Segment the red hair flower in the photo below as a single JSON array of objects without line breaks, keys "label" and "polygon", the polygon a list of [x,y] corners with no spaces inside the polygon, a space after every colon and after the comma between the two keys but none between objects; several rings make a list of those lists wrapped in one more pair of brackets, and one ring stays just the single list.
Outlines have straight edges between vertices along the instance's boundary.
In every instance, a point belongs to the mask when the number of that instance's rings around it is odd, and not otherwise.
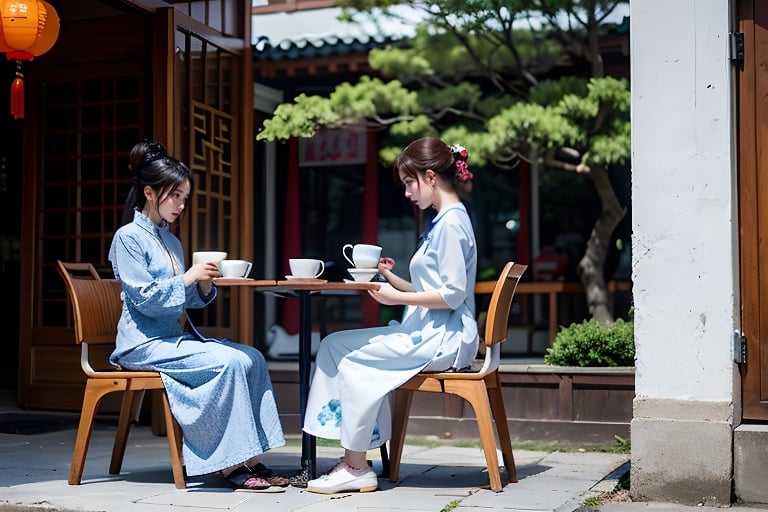
[{"label": "red hair flower", "polygon": [[457,171],[456,175],[460,182],[466,182],[472,179],[473,175],[468,166],[465,160],[468,158],[468,152],[466,148],[457,144],[450,147],[453,154]]},{"label": "red hair flower", "polygon": [[467,162],[460,160],[456,162],[457,172],[457,177],[461,182],[465,182],[471,180],[473,176],[472,172],[468,168]]}]

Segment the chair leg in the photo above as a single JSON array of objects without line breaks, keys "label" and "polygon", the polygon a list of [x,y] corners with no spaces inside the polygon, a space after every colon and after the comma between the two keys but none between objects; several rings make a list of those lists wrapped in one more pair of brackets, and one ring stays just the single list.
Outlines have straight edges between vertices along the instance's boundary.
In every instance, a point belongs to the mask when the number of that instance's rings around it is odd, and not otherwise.
[{"label": "chair leg", "polygon": [[151,429],[153,434],[157,436],[166,436],[167,434],[164,418],[164,413],[162,399],[160,395],[163,391],[162,389],[155,389],[157,390],[152,390],[150,403],[151,409]]},{"label": "chair leg", "polygon": [[399,475],[399,470],[407,426],[410,408],[413,396],[413,391],[400,388],[395,392],[395,404],[393,418],[392,439],[390,440],[389,475],[390,482],[397,482]]},{"label": "chair leg", "polygon": [[477,421],[481,443],[486,459],[491,489],[496,492],[501,492],[503,488],[501,482],[495,438],[487,389],[484,381],[466,381],[455,383],[445,380],[446,391],[462,397],[471,405]]},{"label": "chair leg", "polygon": [[163,405],[165,423],[173,475],[175,487],[181,489],[186,487],[183,464],[182,451],[182,432],[171,412],[167,394],[164,389],[161,393]]},{"label": "chair leg", "polygon": [[120,473],[130,431],[138,416],[138,412],[141,405],[144,394],[144,390],[135,390],[127,389],[123,395],[117,429],[114,442],[111,460],[109,468],[109,473],[114,475]]},{"label": "chair leg", "polygon": [[511,442],[511,438],[508,425],[498,371],[486,379],[493,379],[488,385],[488,392],[495,425],[498,435],[500,447],[504,464],[511,483],[517,483],[518,481],[515,462]]},{"label": "chair leg", "polygon": [[68,480],[69,485],[80,485],[91,437],[95,415],[103,397],[109,393],[121,390],[116,388],[110,383],[106,387],[103,383],[92,380],[87,380],[85,389],[81,414],[74,445]]}]

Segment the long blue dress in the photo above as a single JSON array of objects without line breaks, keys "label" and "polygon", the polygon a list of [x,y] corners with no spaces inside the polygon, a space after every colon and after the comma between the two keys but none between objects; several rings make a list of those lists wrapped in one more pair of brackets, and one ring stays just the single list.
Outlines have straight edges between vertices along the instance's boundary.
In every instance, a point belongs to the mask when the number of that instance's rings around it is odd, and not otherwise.
[{"label": "long blue dress", "polygon": [[183,281],[184,263],[181,243],[169,230],[166,224],[159,227],[137,209],[132,222],[121,227],[115,234],[109,254],[115,277],[121,282],[123,303],[115,349],[110,358],[111,362],[127,369],[160,371],[165,386],[172,413],[180,425],[183,436],[183,456],[187,474],[191,476],[211,473],[243,462],[268,450],[285,444],[268,369],[262,354],[255,348],[228,340],[205,338],[196,332],[185,332],[182,325],[186,319],[186,309],[203,308],[217,296],[215,285],[208,296],[202,296],[197,285],[185,287]]},{"label": "long blue dress", "polygon": [[324,338],[319,347],[305,415],[303,431],[327,439],[339,439],[344,448],[361,452],[379,446],[391,438],[390,392],[422,370],[441,371],[452,367],[461,368],[470,365],[477,353],[478,341],[474,294],[477,263],[476,243],[470,219],[463,204],[457,203],[440,211],[433,221],[433,227],[410,261],[410,274],[414,291],[439,290],[449,309],[406,308],[402,322],[380,327],[335,332]]}]

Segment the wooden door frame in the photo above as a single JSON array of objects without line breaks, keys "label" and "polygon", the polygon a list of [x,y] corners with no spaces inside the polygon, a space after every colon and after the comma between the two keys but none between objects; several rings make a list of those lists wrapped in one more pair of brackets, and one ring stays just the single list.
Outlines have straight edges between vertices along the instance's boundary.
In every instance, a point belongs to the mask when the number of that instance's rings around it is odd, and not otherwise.
[{"label": "wooden door frame", "polygon": [[[189,148],[184,138],[184,131],[177,121],[178,115],[174,99],[179,84],[175,84],[174,66],[168,64],[175,62],[175,39],[177,30],[187,31],[204,40],[239,57],[241,71],[238,84],[239,96],[232,99],[236,112],[241,112],[235,122],[238,133],[236,155],[239,170],[233,200],[237,210],[237,232],[232,234],[232,239],[237,241],[237,247],[229,248],[233,257],[254,261],[254,202],[246,200],[254,189],[253,148],[248,142],[254,140],[253,115],[253,50],[250,44],[250,12],[246,18],[244,39],[226,38],[219,36],[209,28],[173,8],[165,8],[155,11],[155,24],[153,62],[153,130],[159,140],[166,141],[170,152],[184,161],[190,161]],[[253,293],[242,287],[230,292],[237,295],[235,311],[230,312],[231,328],[224,329],[214,328],[206,330],[209,335],[228,337],[249,344],[254,344],[254,315],[241,312],[254,312],[254,300]],[[188,229],[182,229],[180,237],[184,246],[191,249],[191,242]],[[189,88],[189,83],[182,86]]]},{"label": "wooden door frame", "polygon": [[764,335],[761,328],[764,323],[768,325],[768,308],[761,306],[761,297],[768,292],[768,272],[761,272],[760,260],[768,258],[768,249],[760,241],[765,240],[768,227],[768,201],[760,201],[761,192],[768,199],[768,180],[759,181],[759,174],[768,171],[768,156],[759,143],[768,137],[768,102],[764,99],[768,94],[768,78],[757,76],[768,62],[768,5],[756,10],[757,2],[753,0],[738,0],[736,12],[739,32],[744,33],[744,70],[738,72],[738,172],[740,247],[741,328],[747,344],[747,361],[741,365],[742,407],[743,420],[768,420],[768,335]]}]

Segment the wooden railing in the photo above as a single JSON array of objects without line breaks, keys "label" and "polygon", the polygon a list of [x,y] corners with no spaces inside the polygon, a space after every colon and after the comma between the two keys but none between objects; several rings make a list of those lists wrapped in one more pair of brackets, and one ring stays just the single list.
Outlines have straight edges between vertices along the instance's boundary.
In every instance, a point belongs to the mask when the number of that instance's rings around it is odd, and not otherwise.
[{"label": "wooden railing", "polygon": [[[558,296],[561,294],[581,294],[585,293],[585,288],[581,283],[577,282],[555,281],[538,281],[536,282],[522,282],[518,284],[516,291],[516,295],[534,295],[539,294],[548,296],[548,324],[549,346],[553,343],[558,330],[558,320],[559,316],[558,307]],[[617,291],[631,291],[632,287],[632,283],[628,281],[608,281],[608,290],[611,294]],[[480,295],[487,294],[491,294],[495,285],[496,281],[481,281],[476,283],[476,294]]]}]

